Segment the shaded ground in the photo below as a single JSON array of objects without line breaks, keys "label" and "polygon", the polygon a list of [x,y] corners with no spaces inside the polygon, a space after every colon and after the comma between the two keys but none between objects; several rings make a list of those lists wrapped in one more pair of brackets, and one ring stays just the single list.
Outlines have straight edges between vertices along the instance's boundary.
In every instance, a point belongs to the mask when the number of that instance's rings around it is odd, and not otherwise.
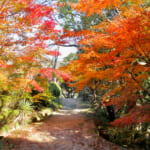
[{"label": "shaded ground", "polygon": [[80,104],[73,99],[67,99],[62,102],[64,102],[64,106],[59,112],[55,112],[53,116],[45,120],[46,121],[34,123],[30,125],[24,126],[17,130],[10,133],[4,140],[4,144],[2,148],[0,149],[5,150],[123,150],[123,148],[117,147],[117,146],[113,144],[108,142],[102,138],[99,138],[94,131],[95,126],[94,125],[93,121],[85,116],[85,112],[87,112],[87,109],[84,109],[80,108]]}]

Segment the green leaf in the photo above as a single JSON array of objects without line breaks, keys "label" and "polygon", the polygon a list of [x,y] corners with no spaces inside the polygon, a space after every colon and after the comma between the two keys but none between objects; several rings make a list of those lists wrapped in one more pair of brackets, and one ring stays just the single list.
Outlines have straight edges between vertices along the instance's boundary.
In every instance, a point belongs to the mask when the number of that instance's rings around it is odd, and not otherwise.
[{"label": "green leaf", "polygon": [[10,129],[9,125],[6,125],[3,127],[6,132],[8,132]]}]

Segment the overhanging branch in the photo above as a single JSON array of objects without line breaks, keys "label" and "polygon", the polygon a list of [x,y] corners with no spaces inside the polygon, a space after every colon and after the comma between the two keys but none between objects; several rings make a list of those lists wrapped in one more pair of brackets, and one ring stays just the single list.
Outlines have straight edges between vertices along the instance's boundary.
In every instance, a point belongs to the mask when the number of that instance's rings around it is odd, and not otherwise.
[{"label": "overhanging branch", "polygon": [[54,45],[65,47],[77,47],[78,49],[79,45],[74,44],[70,44],[66,45],[58,44],[52,43],[54,44],[50,44],[47,46],[56,46]]}]

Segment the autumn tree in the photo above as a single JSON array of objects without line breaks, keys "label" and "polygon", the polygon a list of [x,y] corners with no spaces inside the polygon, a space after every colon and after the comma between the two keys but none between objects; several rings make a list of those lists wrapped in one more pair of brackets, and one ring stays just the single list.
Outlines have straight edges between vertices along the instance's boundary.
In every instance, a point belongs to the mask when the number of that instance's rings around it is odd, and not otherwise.
[{"label": "autumn tree", "polygon": [[[77,87],[78,92],[88,85],[91,88],[96,90],[96,94],[97,102],[100,107],[97,109],[96,114],[99,118],[99,125],[102,130],[100,129],[100,134],[108,133],[107,138],[111,139],[114,142],[125,144],[132,146],[138,145],[143,148],[143,143],[145,149],[149,150],[149,133],[148,131],[150,114],[149,107],[150,109],[149,84],[149,43],[150,39],[149,35],[150,27],[149,21],[150,17],[149,6],[149,1],[121,0],[106,0],[94,1],[90,0],[86,1],[80,0],[75,4],[68,3],[77,11],[83,13],[88,17],[96,13],[97,14],[104,17],[99,24],[92,27],[92,29],[87,29],[79,31],[67,31],[64,37],[77,38],[79,42],[77,43],[85,52],[79,55],[79,59],[71,62],[68,66],[63,68],[72,73],[76,77],[76,82],[73,86]],[[116,12],[110,17],[106,17],[106,12]],[[111,128],[107,127],[108,118],[109,120]],[[111,126],[123,127],[124,128],[116,128]],[[105,127],[101,127],[103,123]],[[93,94],[93,100],[95,97]]]},{"label": "autumn tree", "polygon": [[[60,87],[61,85],[62,91],[62,93],[65,98],[73,98],[75,93],[74,94],[75,87],[71,87],[68,85],[74,82],[74,79],[73,79],[71,74],[68,73],[68,78],[67,78],[61,82]],[[77,58],[77,54],[75,53],[70,53],[68,56],[64,57],[61,63],[60,64],[60,68],[63,66],[67,66],[70,62],[70,61],[78,59]],[[61,69],[62,70],[64,71],[65,70]]]},{"label": "autumn tree", "polygon": [[118,0],[110,1],[86,1],[86,6],[84,1],[80,0],[77,4],[72,4],[73,8],[84,13],[88,16],[90,16],[95,13],[100,15],[104,15],[106,11],[104,10],[115,10],[116,13],[112,19],[106,18],[97,25],[93,27],[93,30],[86,29],[81,31],[77,33],[71,32],[73,33],[68,34],[68,37],[75,36],[80,36],[85,37],[79,41],[79,43],[86,53],[81,54],[79,59],[73,62],[67,66],[78,79],[76,85],[79,91],[84,88],[87,84],[94,88],[95,86],[95,81],[91,82],[93,79],[98,81],[98,86],[97,84],[96,89],[105,89],[108,91],[103,95],[102,102],[103,106],[107,106],[112,105],[116,106],[116,111],[125,108],[126,116],[116,120],[111,124],[120,126],[125,125],[129,125],[133,123],[145,122],[149,122],[149,101],[143,101],[143,92],[149,94],[149,90],[145,87],[144,82],[148,79],[149,73],[149,52],[148,48],[149,42],[149,10],[145,1],[130,1],[126,0],[122,1]]},{"label": "autumn tree", "polygon": [[[53,73],[47,67],[50,62],[49,55],[53,56],[55,52],[47,45],[48,41],[56,41],[59,31],[54,28],[56,24],[52,17],[53,13],[53,7],[44,2],[38,3],[33,0],[15,0],[5,0],[0,2],[0,8],[1,6],[0,15],[0,24],[0,69],[1,67],[0,73],[1,77],[0,84],[1,85],[0,92],[1,99],[0,102],[0,110],[1,114],[0,125],[1,128],[13,120],[17,120],[21,114],[25,114],[24,108],[31,108],[29,102],[36,101],[37,99],[37,94],[36,97],[31,94],[33,90],[41,93],[38,94],[39,98],[44,97],[52,97],[49,93],[48,89],[49,87],[48,81]],[[29,109],[25,111],[29,111]]]}]

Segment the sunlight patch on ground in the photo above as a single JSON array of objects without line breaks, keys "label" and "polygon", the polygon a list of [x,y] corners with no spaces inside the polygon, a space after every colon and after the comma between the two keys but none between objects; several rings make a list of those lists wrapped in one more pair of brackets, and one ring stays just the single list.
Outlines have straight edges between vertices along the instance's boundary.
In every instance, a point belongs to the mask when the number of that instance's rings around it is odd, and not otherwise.
[{"label": "sunlight patch on ground", "polygon": [[58,139],[54,136],[51,136],[43,137],[39,135],[35,136],[35,135],[32,137],[28,138],[28,141],[41,143],[45,143],[46,142],[51,143],[57,140]]},{"label": "sunlight patch on ground", "polygon": [[64,116],[70,115],[72,114],[67,111],[63,110],[64,111],[54,112],[53,111],[53,115],[57,115]]},{"label": "sunlight patch on ground", "polygon": [[93,137],[91,136],[86,136],[85,134],[84,138],[87,139],[89,139]]},{"label": "sunlight patch on ground", "polygon": [[72,111],[79,112],[88,112],[89,111],[88,107],[87,109],[75,109]]},{"label": "sunlight patch on ground", "polygon": [[79,109],[65,110],[61,110],[57,112],[53,112],[53,116],[54,115],[66,116],[74,114],[79,114],[81,112],[85,113],[83,112],[88,112],[91,110],[89,109],[84,109],[86,108],[80,109],[79,107]]}]

